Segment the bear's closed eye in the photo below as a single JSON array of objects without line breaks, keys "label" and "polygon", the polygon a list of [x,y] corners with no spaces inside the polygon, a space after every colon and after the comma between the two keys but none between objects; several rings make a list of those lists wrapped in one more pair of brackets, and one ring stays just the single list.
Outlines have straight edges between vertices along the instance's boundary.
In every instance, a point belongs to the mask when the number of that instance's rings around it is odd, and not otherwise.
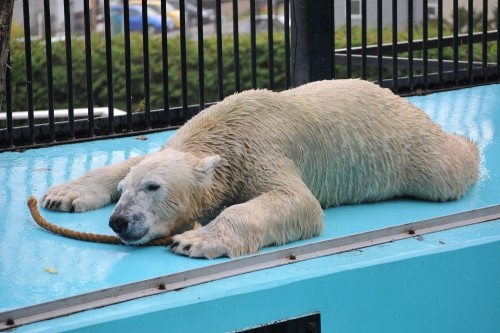
[{"label": "bear's closed eye", "polygon": [[148,184],[146,187],[147,190],[150,191],[155,191],[159,189],[160,187],[160,185],[158,184]]}]

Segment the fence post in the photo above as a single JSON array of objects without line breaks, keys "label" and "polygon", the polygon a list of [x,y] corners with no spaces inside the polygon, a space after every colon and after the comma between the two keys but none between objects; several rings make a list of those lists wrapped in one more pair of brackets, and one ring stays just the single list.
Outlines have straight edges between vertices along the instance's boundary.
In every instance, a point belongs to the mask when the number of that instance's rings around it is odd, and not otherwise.
[{"label": "fence post", "polygon": [[293,0],[291,10],[292,26],[292,86],[296,87],[309,82],[327,79],[331,79],[332,67],[333,38],[332,15],[331,0]]}]

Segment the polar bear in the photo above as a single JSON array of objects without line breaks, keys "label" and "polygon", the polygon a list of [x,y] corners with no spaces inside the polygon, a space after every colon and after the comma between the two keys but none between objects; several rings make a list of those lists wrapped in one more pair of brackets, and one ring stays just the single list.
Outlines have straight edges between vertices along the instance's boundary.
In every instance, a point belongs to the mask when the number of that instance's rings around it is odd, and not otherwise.
[{"label": "polar bear", "polygon": [[[201,112],[181,127],[160,151],[88,172],[76,180],[51,188],[41,199],[42,206],[52,210],[81,212],[99,208],[118,200],[108,224],[126,244],[141,244],[158,237],[173,235],[172,251],[194,257],[216,258],[222,256],[234,257],[255,252],[265,246],[313,237],[321,233],[323,226],[323,208],[404,197],[435,201],[460,199],[478,178],[479,153],[475,144],[462,136],[446,133],[422,111],[397,95],[372,83],[359,80],[335,80],[316,82],[278,93],[265,90],[251,90],[235,94]],[[204,227],[192,229],[197,220]]]}]

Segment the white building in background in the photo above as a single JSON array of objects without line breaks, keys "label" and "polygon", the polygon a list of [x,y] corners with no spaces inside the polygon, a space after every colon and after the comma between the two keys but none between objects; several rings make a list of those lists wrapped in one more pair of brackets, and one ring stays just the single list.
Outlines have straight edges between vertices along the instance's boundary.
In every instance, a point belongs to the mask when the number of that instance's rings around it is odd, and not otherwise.
[{"label": "white building in background", "polygon": [[[367,11],[367,27],[373,27],[377,25],[377,0],[350,0],[351,2],[351,21],[353,26],[357,26],[361,25],[362,14],[361,13],[361,5],[363,1],[366,1]],[[453,22],[453,1],[449,0],[428,0],[428,19],[438,19],[438,1],[442,1],[443,7],[443,19],[449,22]],[[408,1],[397,0],[397,25],[399,29],[407,28],[408,16]],[[346,21],[346,1],[335,1],[335,26],[338,27],[345,25]],[[392,25],[392,12],[393,0],[382,0],[382,25],[387,26]],[[423,20],[423,0],[413,0],[413,19],[414,25],[420,25]],[[497,9],[497,0],[485,0],[488,4],[488,16],[490,20]],[[483,0],[474,0],[473,5],[473,10],[475,14],[483,12]],[[468,9],[468,0],[458,0],[458,8]]]},{"label": "white building in background", "polygon": [[[96,17],[98,14],[99,3],[103,0],[69,0],[70,10],[70,18],[72,34],[84,34],[84,1],[88,1],[90,12],[90,19],[93,28],[96,24]],[[32,36],[40,36],[44,35],[44,1],[38,0],[36,1],[27,1],[29,5],[30,23],[30,31]],[[57,36],[64,35],[65,30],[64,13],[64,0],[50,0],[51,32],[53,36]],[[14,0],[13,25],[18,25],[24,28],[23,4],[23,0]]]},{"label": "white building in background", "polygon": [[[103,0],[69,0],[70,6],[72,34],[82,35],[84,31],[83,1],[89,1],[92,30],[96,30],[97,19],[102,12]],[[362,17],[361,10],[362,1],[366,1],[367,9],[367,27],[373,27],[377,26],[377,0],[347,0],[351,2],[351,21],[353,26],[360,26]],[[28,1],[30,8],[30,23],[32,36],[42,36],[44,32],[44,21],[43,0]],[[50,0],[52,36],[64,35],[64,0]],[[443,16],[444,20],[451,22],[453,18],[453,1],[449,0],[428,0],[428,19],[437,19],[438,1],[443,1]],[[397,23],[398,29],[407,29],[408,15],[408,1],[397,0]],[[346,25],[346,1],[342,0],[335,0],[335,28]],[[393,0],[382,0],[383,13],[382,26],[392,26],[392,6]],[[423,18],[423,0],[413,0],[413,17],[414,25],[421,25]],[[23,0],[15,0],[13,22],[23,27]],[[488,16],[489,20],[493,19],[493,15],[497,10],[497,0],[485,0],[488,4]],[[238,0],[239,15],[249,11],[250,0]],[[483,13],[483,0],[473,0],[473,7],[474,13]],[[223,14],[231,16],[231,1],[223,0]],[[468,9],[468,0],[458,0],[459,7]],[[258,7],[267,5],[267,0],[255,0]],[[215,0],[204,0],[204,6],[212,6]],[[276,1],[278,5],[283,1]]]}]

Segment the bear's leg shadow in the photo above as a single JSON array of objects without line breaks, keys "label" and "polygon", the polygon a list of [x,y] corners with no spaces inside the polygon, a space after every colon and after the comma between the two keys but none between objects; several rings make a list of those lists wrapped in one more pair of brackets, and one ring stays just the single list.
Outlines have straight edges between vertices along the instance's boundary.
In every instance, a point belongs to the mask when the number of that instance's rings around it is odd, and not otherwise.
[{"label": "bear's leg shadow", "polygon": [[58,211],[83,212],[100,208],[114,201],[118,200],[119,194],[117,187],[119,182],[127,175],[131,167],[139,163],[145,156],[131,158],[122,162],[94,169],[88,172],[76,179],[50,188],[40,201],[42,206],[45,208]]},{"label": "bear's leg shadow", "polygon": [[320,204],[300,178],[292,174],[286,176],[286,184],[272,180],[273,187],[247,202],[228,207],[222,213],[206,226],[174,236],[171,248],[173,252],[193,257],[217,258],[222,256],[235,257],[256,252],[261,248],[268,245],[278,245],[301,239],[311,238],[320,234],[323,228],[323,213]]}]

